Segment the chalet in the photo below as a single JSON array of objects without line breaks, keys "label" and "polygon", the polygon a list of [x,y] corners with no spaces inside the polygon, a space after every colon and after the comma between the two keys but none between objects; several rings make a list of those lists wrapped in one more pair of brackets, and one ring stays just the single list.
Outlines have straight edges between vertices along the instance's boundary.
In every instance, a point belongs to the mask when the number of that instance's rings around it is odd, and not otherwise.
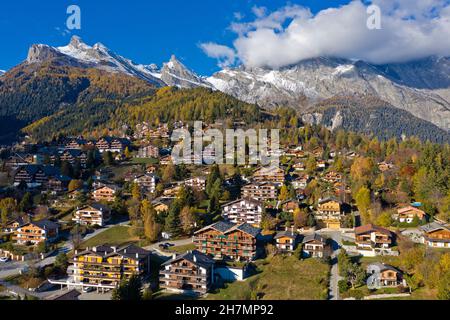
[{"label": "chalet", "polygon": [[329,256],[330,252],[329,247],[326,240],[321,236],[315,233],[308,235],[304,237],[302,242],[303,246],[302,251],[303,255],[307,257],[321,258]]},{"label": "chalet", "polygon": [[118,247],[103,245],[80,251],[75,250],[75,254],[72,261],[73,265],[73,279],[75,284],[80,284],[97,288],[115,289],[123,280],[129,279],[133,275],[144,277],[150,273],[150,252],[132,244]]},{"label": "chalet", "polygon": [[411,206],[408,206],[400,208],[397,211],[397,215],[394,216],[394,220],[395,219],[402,223],[406,222],[407,223],[411,223],[415,220],[413,219],[418,219],[418,221],[423,221],[426,217],[426,213],[423,211],[415,207]]},{"label": "chalet", "polygon": [[276,185],[268,182],[261,183],[251,183],[246,185],[242,187],[241,192],[242,198],[251,198],[260,201],[269,201],[276,200],[278,196],[278,191]]},{"label": "chalet", "polygon": [[436,248],[450,248],[450,229],[446,226],[434,222],[420,227],[420,229],[423,234],[423,243],[429,247]]},{"label": "chalet", "polygon": [[228,203],[222,206],[222,217],[227,221],[234,223],[247,223],[259,227],[262,219],[263,205],[260,201],[249,198],[244,198],[242,199],[236,200]]},{"label": "chalet", "polygon": [[301,174],[294,178],[294,179],[291,183],[291,184],[295,190],[300,189],[305,189],[307,186],[310,179],[309,175],[307,174]]},{"label": "chalet", "polygon": [[306,167],[306,166],[304,162],[299,162],[295,163],[292,167],[295,171],[305,171]]},{"label": "chalet", "polygon": [[286,151],[285,155],[290,157],[303,158],[305,157],[305,152],[303,150],[302,146],[301,146],[294,148],[290,148]]},{"label": "chalet", "polygon": [[243,224],[235,224],[228,222],[220,221],[195,232],[194,236],[194,240],[197,250],[205,254],[211,255],[216,259],[225,259],[251,261],[257,256],[257,238],[259,235],[261,230],[245,223]]},{"label": "chalet", "polygon": [[178,197],[177,196],[178,194],[181,189],[181,186],[179,185],[174,185],[176,186],[169,187],[165,189],[164,189],[163,193],[163,197],[172,198]]},{"label": "chalet", "polygon": [[159,278],[160,288],[181,293],[187,293],[204,294],[208,292],[214,282],[214,267],[215,261],[208,256],[196,250],[192,251],[189,251],[181,255],[176,255],[170,260],[163,263]]},{"label": "chalet", "polygon": [[320,146],[318,146],[314,148],[311,152],[314,156],[314,157],[318,158],[322,156],[324,152],[324,148]]},{"label": "chalet", "polygon": [[160,154],[159,148],[155,146],[151,145],[147,145],[149,146],[144,146],[140,147],[136,155],[136,158],[155,158],[155,159],[159,158]]},{"label": "chalet", "polygon": [[22,216],[17,218],[17,219],[10,221],[2,228],[2,231],[5,233],[14,233],[17,229],[26,224],[30,222],[30,216],[29,216],[25,215],[27,216]]},{"label": "chalet", "polygon": [[17,244],[25,245],[29,244],[36,245],[42,242],[51,242],[57,239],[59,234],[59,226],[58,224],[48,220],[39,220],[41,221],[30,222],[23,225],[17,228],[14,233],[13,240],[15,240]]},{"label": "chalet", "polygon": [[193,177],[195,178],[191,178],[184,181],[185,186],[188,187],[192,188],[199,191],[205,190],[206,186],[206,178],[202,177]]},{"label": "chalet", "polygon": [[57,175],[49,178],[48,183],[47,181],[46,189],[54,193],[61,193],[67,191],[71,178],[67,176],[61,175]]},{"label": "chalet", "polygon": [[316,219],[322,223],[325,228],[334,229],[340,229],[341,225],[341,221],[344,215],[342,208],[342,203],[333,197],[327,197],[329,198],[320,199],[318,203],[318,208],[316,216]]},{"label": "chalet", "polygon": [[131,146],[131,142],[127,139],[125,138],[103,137],[97,141],[95,146],[99,151],[100,153],[109,152],[107,151],[114,153],[122,153],[126,148]]},{"label": "chalet", "polygon": [[280,203],[281,210],[284,212],[287,212],[292,213],[296,210],[300,208],[300,205],[298,201],[297,200],[289,199],[291,200],[287,200]]},{"label": "chalet", "polygon": [[161,199],[153,202],[153,206],[155,210],[158,214],[166,212],[170,211],[169,210],[170,201],[164,200],[165,199]]},{"label": "chalet", "polygon": [[21,167],[31,164],[33,162],[29,162],[29,159],[19,154],[15,153],[15,154],[6,159],[4,163],[5,168],[8,168],[12,170],[15,170]]},{"label": "chalet", "polygon": [[337,182],[341,182],[342,180],[342,176],[341,174],[334,171],[331,171],[327,173],[322,177],[323,182],[324,181],[333,184]]},{"label": "chalet", "polygon": [[148,173],[145,173],[147,174],[140,175],[135,178],[134,181],[144,192],[153,193],[156,191],[156,187],[157,179],[156,175]]},{"label": "chalet", "polygon": [[378,167],[381,172],[385,172],[390,170],[395,167],[394,166],[392,163],[384,162],[380,162],[379,164],[378,162]]},{"label": "chalet", "polygon": [[69,162],[73,166],[78,160],[82,168],[86,168],[87,160],[88,158],[87,153],[79,149],[65,149],[59,157],[61,161]]},{"label": "chalet", "polygon": [[317,169],[321,169],[322,170],[326,168],[327,166],[327,162],[324,160],[317,160],[316,164],[317,168]]},{"label": "chalet", "polygon": [[108,207],[98,203],[93,204],[84,206],[76,209],[74,216],[72,220],[79,224],[83,225],[92,226],[98,226],[102,227],[110,220],[111,216],[111,209]]},{"label": "chalet", "polygon": [[365,256],[372,256],[391,253],[391,248],[394,243],[394,234],[390,231],[384,228],[369,224],[355,228],[355,242],[358,252]]},{"label": "chalet", "polygon": [[253,174],[253,181],[259,183],[265,182],[269,182],[275,184],[276,186],[280,186],[284,184],[285,179],[285,175],[284,171],[280,168],[276,167],[263,167],[259,169]]},{"label": "chalet", "polygon": [[86,140],[82,137],[78,137],[76,138],[68,139],[65,144],[65,149],[80,149],[80,150],[87,145],[88,141]]},{"label": "chalet", "polygon": [[50,178],[55,176],[60,175],[59,169],[55,167],[51,166],[41,165],[27,165],[18,168],[14,176],[14,186],[18,186],[22,183],[26,183],[29,188],[46,187],[48,182]]},{"label": "chalet", "polygon": [[406,287],[406,283],[403,278],[403,273],[399,270],[392,266],[382,263],[377,262],[368,264],[366,274],[367,272],[368,277],[366,281],[367,287],[370,289],[380,289],[390,287],[398,287],[402,285]]},{"label": "chalet", "polygon": [[294,251],[297,245],[298,241],[298,234],[296,232],[285,230],[287,231],[282,231],[277,233],[274,238],[278,252],[283,253],[290,253]]},{"label": "chalet", "polygon": [[112,185],[105,185],[98,188],[93,191],[93,197],[96,202],[104,201],[109,202],[113,202],[117,193],[119,190],[118,186]]}]

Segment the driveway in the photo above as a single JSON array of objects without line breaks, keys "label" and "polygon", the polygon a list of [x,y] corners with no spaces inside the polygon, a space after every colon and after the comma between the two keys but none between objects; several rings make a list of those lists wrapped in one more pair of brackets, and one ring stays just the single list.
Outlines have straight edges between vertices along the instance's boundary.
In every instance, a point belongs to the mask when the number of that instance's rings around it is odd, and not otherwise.
[{"label": "driveway", "polygon": [[170,243],[175,245],[176,246],[182,246],[192,244],[193,242],[192,238],[185,238],[187,239],[173,240],[174,241],[168,240],[162,241],[151,245],[146,247],[144,247],[144,249],[155,252],[159,255],[168,257],[172,255],[174,253],[162,251],[159,247],[159,245],[166,243]]},{"label": "driveway", "polygon": [[339,275],[338,261],[338,257],[342,243],[342,233],[339,231],[333,231],[327,230],[323,231],[319,230],[318,233],[324,236],[332,239],[332,249],[333,251],[331,257],[331,265],[329,287],[329,300],[339,300],[339,290],[338,283],[341,278]]}]

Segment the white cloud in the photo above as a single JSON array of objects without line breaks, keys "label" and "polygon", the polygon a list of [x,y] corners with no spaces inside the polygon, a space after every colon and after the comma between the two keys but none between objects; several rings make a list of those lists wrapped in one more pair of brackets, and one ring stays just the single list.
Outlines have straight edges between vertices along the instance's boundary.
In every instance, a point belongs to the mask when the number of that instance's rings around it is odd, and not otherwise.
[{"label": "white cloud", "polygon": [[[238,60],[250,67],[266,66],[276,68],[296,63],[302,60],[319,56],[332,56],[353,59],[360,59],[377,64],[408,61],[432,55],[450,56],[450,0],[373,0],[372,4],[378,5],[381,9],[381,30],[370,30],[367,26],[367,4],[363,4],[360,0],[336,8],[330,8],[313,15],[309,9],[297,5],[287,6],[269,14],[265,9],[253,8],[256,20],[248,22],[235,22],[229,28],[236,33],[237,37],[233,44],[234,49],[216,44],[231,57],[231,51]],[[215,44],[209,43],[210,47]]]},{"label": "white cloud", "polygon": [[236,59],[236,54],[234,50],[233,49],[226,46],[213,43],[209,42],[210,43],[204,43],[200,44],[200,47],[209,57],[217,59],[219,61],[218,65],[222,67],[226,67],[234,64]]}]

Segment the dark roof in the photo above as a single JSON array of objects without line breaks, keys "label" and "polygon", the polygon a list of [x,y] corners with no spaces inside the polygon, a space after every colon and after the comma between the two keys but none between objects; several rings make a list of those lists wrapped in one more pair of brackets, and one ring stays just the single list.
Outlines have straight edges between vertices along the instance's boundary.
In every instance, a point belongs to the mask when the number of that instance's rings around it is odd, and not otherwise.
[{"label": "dark roof", "polygon": [[317,202],[320,204],[325,203],[331,201],[339,202],[340,204],[340,202],[336,197],[330,196],[331,197],[327,197],[323,199],[321,199]]},{"label": "dark roof", "polygon": [[280,231],[282,232],[278,232],[275,236],[274,239],[276,239],[284,237],[288,237],[294,239],[296,239],[298,235],[297,233],[290,231]]},{"label": "dark roof", "polygon": [[326,241],[323,237],[316,233],[314,233],[312,234],[306,235],[303,239],[302,243],[307,243],[313,241],[317,241],[321,242],[325,244],[326,242]]},{"label": "dark roof", "polygon": [[79,208],[78,210],[82,210],[86,208],[91,207],[97,210],[102,211],[109,211],[110,209],[109,207],[99,203],[95,203],[91,204],[85,205]]},{"label": "dark roof", "polygon": [[436,222],[432,222],[432,223],[427,224],[419,227],[421,231],[425,232],[426,233],[433,232],[439,230],[450,230],[449,228]]},{"label": "dark roof", "polygon": [[39,228],[44,229],[55,229],[59,228],[59,225],[56,223],[46,219],[42,220],[33,222],[30,223],[32,224],[39,227]]},{"label": "dark roof", "polygon": [[394,267],[390,265],[378,262],[375,262],[368,265],[367,268],[368,269],[372,266],[376,266],[380,269],[380,273],[381,272],[388,270],[393,271],[398,273],[402,273],[401,271]]},{"label": "dark roof", "polygon": [[257,236],[261,231],[261,229],[257,228],[254,227],[249,224],[245,223],[240,224],[236,224],[229,222],[224,221],[220,221],[218,222],[213,224],[205,227],[195,233],[196,234],[212,228],[222,233],[228,233],[233,231],[237,229],[250,235],[254,237],[258,237]]},{"label": "dark roof", "polygon": [[173,263],[180,260],[186,260],[191,262],[192,263],[201,267],[207,268],[211,267],[215,263],[214,259],[211,258],[197,250],[192,250],[194,251],[189,251],[170,260],[162,264],[163,266],[172,264]]},{"label": "dark roof", "polygon": [[42,170],[46,176],[56,176],[60,174],[60,172],[58,168],[53,166],[47,165],[41,165],[29,164],[31,165],[19,166],[18,171],[24,170],[30,175],[35,175],[38,171]]}]

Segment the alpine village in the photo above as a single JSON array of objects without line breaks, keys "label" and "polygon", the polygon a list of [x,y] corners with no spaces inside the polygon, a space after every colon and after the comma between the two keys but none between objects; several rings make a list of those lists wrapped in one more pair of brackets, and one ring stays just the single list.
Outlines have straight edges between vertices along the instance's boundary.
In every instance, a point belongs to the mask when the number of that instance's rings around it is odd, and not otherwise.
[{"label": "alpine village", "polygon": [[[378,138],[374,135],[306,123],[295,109],[281,106],[268,110],[207,88],[159,87],[129,76],[43,61],[20,65],[1,76],[0,97],[11,105],[27,104],[27,109],[19,109],[24,123],[11,144],[2,145],[0,155],[0,299],[74,300],[84,297],[100,300],[198,299],[260,300],[264,299],[305,300],[394,298],[399,299],[450,300],[450,146],[422,140],[413,136]],[[280,129],[279,167],[263,167],[258,165],[206,164],[216,149],[206,148],[199,163],[190,158],[182,164],[173,164],[172,152],[179,142],[170,138],[174,130],[184,129],[192,133],[195,121],[203,121],[203,130]],[[60,95],[70,89],[78,100],[60,111]],[[44,86],[53,88],[52,95]],[[16,125],[7,121],[6,127]]]}]

